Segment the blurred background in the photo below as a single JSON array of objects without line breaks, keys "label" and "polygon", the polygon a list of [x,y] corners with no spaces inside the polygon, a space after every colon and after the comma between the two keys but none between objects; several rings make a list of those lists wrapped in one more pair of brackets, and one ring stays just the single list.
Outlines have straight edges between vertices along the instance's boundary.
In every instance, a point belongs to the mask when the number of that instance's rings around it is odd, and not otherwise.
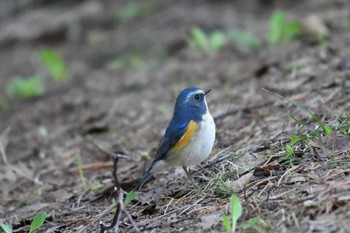
[{"label": "blurred background", "polygon": [[[126,191],[131,190],[142,173],[144,165],[153,154],[172,114],[175,97],[185,87],[194,86],[213,89],[207,99],[212,116],[220,116],[232,110],[249,109],[238,114],[222,117],[217,123],[217,139],[212,159],[217,158],[223,150],[234,151],[278,139],[297,131],[296,122],[289,117],[290,112],[303,121],[310,122],[313,116],[294,105],[288,107],[276,94],[301,102],[326,122],[349,111],[350,27],[350,2],[346,0],[248,0],[230,0],[181,1],[159,0],[140,1],[124,0],[83,0],[69,1],[17,0],[0,2],[0,166],[0,221],[11,225],[16,229],[28,230],[28,221],[40,210],[46,210],[51,217],[51,227],[61,225],[62,232],[73,231],[88,224],[90,220],[112,202],[109,197],[113,184],[110,176],[111,162],[108,152],[114,151],[132,156],[132,161],[121,161],[120,178]],[[175,172],[170,180],[182,184],[186,182]],[[206,226],[191,223],[197,231],[207,230]],[[85,206],[73,213],[68,211],[75,205]],[[222,226],[213,224],[208,229],[224,230]],[[166,173],[160,184],[168,184],[169,178]],[[170,228],[158,227],[160,231],[166,232]],[[157,198],[165,191],[158,190]],[[251,163],[250,158],[242,163]],[[78,215],[79,221],[73,220]]]}]

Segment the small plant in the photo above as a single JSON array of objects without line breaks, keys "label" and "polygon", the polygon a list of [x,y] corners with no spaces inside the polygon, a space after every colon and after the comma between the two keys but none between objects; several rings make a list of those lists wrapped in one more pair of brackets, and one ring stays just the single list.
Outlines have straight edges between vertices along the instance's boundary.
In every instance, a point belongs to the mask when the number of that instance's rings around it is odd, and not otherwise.
[{"label": "small plant", "polygon": [[111,70],[118,70],[122,69],[126,66],[129,66],[133,68],[137,68],[141,67],[144,63],[144,60],[142,55],[137,53],[133,53],[135,54],[122,55],[119,57],[108,62],[107,64],[107,68],[108,68]]},{"label": "small plant", "polygon": [[282,159],[286,165],[287,164],[291,165],[295,162],[296,158],[294,151],[294,149],[293,149],[296,143],[300,141],[303,141],[302,137],[297,135],[294,135],[290,137],[290,141],[285,147],[285,151],[287,152],[287,156],[282,158]]},{"label": "small plant", "polygon": [[0,226],[2,230],[6,233],[12,233],[12,231],[11,226],[1,223],[0,222]]},{"label": "small plant", "polygon": [[299,21],[293,20],[288,20],[286,17],[285,13],[281,11],[275,11],[271,17],[270,19],[269,26],[270,30],[269,32],[269,36],[268,40],[271,45],[277,44],[285,41],[294,39],[299,36],[301,35],[303,29],[302,25]]},{"label": "small plant", "polygon": [[43,211],[42,211],[37,214],[36,214],[31,223],[29,233],[32,233],[33,232],[42,226],[47,216],[47,213]]},{"label": "small plant", "polygon": [[77,171],[78,169],[80,179],[84,188],[85,191],[92,190],[97,190],[102,188],[105,186],[101,183],[97,183],[93,184],[94,183],[88,183],[86,177],[84,176],[83,167],[81,159],[80,154],[77,154],[76,157]]},{"label": "small plant", "polygon": [[251,52],[253,52],[259,50],[261,43],[259,39],[252,34],[248,32],[240,30],[234,30],[229,32],[228,31],[228,36],[241,45],[247,50]]},{"label": "small plant", "polygon": [[233,233],[236,231],[236,227],[238,219],[239,219],[242,214],[242,206],[238,197],[236,196],[238,195],[233,194],[230,198],[230,204],[231,220],[228,215],[224,215],[223,220],[224,225],[227,233]]},{"label": "small plant", "polygon": [[26,78],[16,77],[11,79],[10,81],[7,85],[7,93],[11,96],[17,99],[28,99],[38,97],[43,95],[44,93],[44,89],[43,85],[42,80],[39,76],[32,76],[28,78]]},{"label": "small plant", "polygon": [[225,33],[220,31],[216,31],[209,34],[205,33],[203,30],[197,27],[194,27],[191,31],[190,37],[189,39],[189,43],[191,47],[197,48],[208,54],[216,54],[222,48],[225,43],[227,39],[226,37],[227,37]]},{"label": "small plant", "polygon": [[87,184],[86,179],[83,172],[82,164],[80,154],[77,154],[76,157],[76,161],[78,169],[80,179],[83,185],[84,189],[84,190],[88,190],[89,188]]},{"label": "small plant", "polygon": [[124,203],[125,205],[130,203],[137,198],[137,193],[136,191],[132,191],[130,192],[129,192],[125,198]]},{"label": "small plant", "polygon": [[57,81],[63,81],[68,79],[69,77],[69,72],[62,57],[58,54],[55,50],[47,48],[43,48],[41,49],[40,49],[38,54],[43,65],[46,69],[50,76]]},{"label": "small plant", "polygon": [[253,232],[262,233],[266,232],[269,227],[267,223],[262,219],[259,217],[253,217],[255,218],[251,218],[244,223],[242,227],[244,233],[245,231],[252,232],[247,230],[252,230]]},{"label": "small plant", "polygon": [[158,5],[153,3],[145,3],[137,2],[139,3],[133,2],[132,3],[128,3],[128,4],[117,11],[116,15],[117,21],[124,24],[129,22],[137,18],[145,18],[155,13],[158,9]]}]

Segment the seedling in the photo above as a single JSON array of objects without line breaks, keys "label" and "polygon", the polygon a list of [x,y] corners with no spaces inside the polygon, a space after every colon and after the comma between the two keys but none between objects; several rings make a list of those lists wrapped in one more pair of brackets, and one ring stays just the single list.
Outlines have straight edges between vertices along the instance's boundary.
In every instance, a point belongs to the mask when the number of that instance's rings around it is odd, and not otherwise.
[{"label": "seedling", "polygon": [[195,27],[191,30],[189,41],[190,46],[194,48],[197,48],[208,54],[216,54],[222,48],[225,43],[227,39],[225,33],[224,33],[220,31],[216,31],[209,34],[205,33],[201,28]]},{"label": "seedling", "polygon": [[262,233],[266,232],[269,227],[267,223],[262,219],[259,217],[253,217],[255,218],[251,218],[244,223],[242,227],[243,228],[243,232],[253,232]]},{"label": "seedling", "polygon": [[35,215],[35,216],[32,221],[30,226],[30,230],[29,233],[32,233],[33,232],[42,226],[47,216],[47,213],[43,211],[42,211]]},{"label": "seedling", "polygon": [[288,20],[286,17],[285,13],[281,11],[275,11],[271,17],[270,19],[269,26],[270,30],[269,32],[269,36],[268,40],[271,45],[274,45],[285,41],[294,39],[302,34],[302,29],[303,29],[302,25],[299,21],[293,20]]},{"label": "seedling", "polygon": [[230,204],[231,220],[228,215],[224,215],[223,220],[224,225],[227,233],[233,233],[236,231],[236,227],[238,219],[239,219],[242,214],[242,206],[238,197],[236,196],[238,195],[233,194],[230,198]]},{"label": "seedling", "polygon": [[83,172],[81,159],[80,154],[77,154],[76,157],[76,161],[78,169],[80,179],[83,185],[84,189],[84,190],[88,190],[89,189],[87,184],[86,179]]},{"label": "seedling", "polygon": [[7,85],[7,93],[11,96],[17,99],[28,99],[38,97],[43,95],[44,93],[44,89],[43,85],[42,80],[39,76],[32,76],[28,78],[26,78],[16,77],[11,79],[10,81]]},{"label": "seedling", "polygon": [[130,203],[137,198],[137,193],[136,191],[132,191],[130,192],[129,192],[125,198],[124,203],[125,205]]},{"label": "seedling", "polygon": [[64,81],[68,79],[69,77],[69,72],[62,57],[58,54],[55,50],[47,48],[44,48],[40,49],[38,54],[41,61],[43,65],[46,69],[50,76],[57,81]]},{"label": "seedling", "polygon": [[12,233],[12,229],[11,226],[1,223],[0,222],[0,226],[2,230],[6,233]]},{"label": "seedling", "polygon": [[158,5],[157,5],[153,3],[149,3],[133,2],[134,3],[129,3],[116,12],[117,21],[123,24],[127,23],[137,18],[145,18],[155,13],[158,9]]},{"label": "seedling", "polygon": [[251,52],[253,52],[259,49],[261,45],[261,43],[259,39],[252,34],[248,32],[240,30],[235,30],[228,32],[228,37],[233,39],[236,42],[241,45],[247,50]]},{"label": "seedling", "polygon": [[142,55],[137,53],[132,54],[122,55],[115,59],[114,59],[107,63],[107,67],[112,70],[118,70],[122,69],[126,66],[129,66],[133,68],[137,68],[141,67],[144,63],[144,60]]}]

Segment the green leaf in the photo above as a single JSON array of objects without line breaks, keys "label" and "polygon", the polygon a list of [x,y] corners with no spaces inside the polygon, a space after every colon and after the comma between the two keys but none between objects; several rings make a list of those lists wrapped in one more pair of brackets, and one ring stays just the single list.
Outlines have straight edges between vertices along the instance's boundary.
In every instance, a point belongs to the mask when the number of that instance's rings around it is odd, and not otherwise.
[{"label": "green leaf", "polygon": [[281,11],[275,11],[271,17],[269,25],[270,29],[269,40],[270,44],[275,44],[280,42],[281,40],[282,42],[283,34],[283,28],[285,24],[285,14]]},{"label": "green leaf", "polygon": [[129,3],[125,6],[119,9],[116,14],[117,21],[123,24],[127,23],[137,18],[145,18],[152,15],[153,14],[160,8],[157,4],[153,3],[132,2],[130,3]]},{"label": "green leaf", "polygon": [[298,21],[294,20],[287,20],[284,12],[280,11],[275,11],[271,17],[269,25],[270,30],[269,37],[269,43],[272,44],[276,44],[280,43],[284,41],[293,39],[299,36],[302,32],[303,28],[302,24]]},{"label": "green leaf", "polygon": [[223,222],[225,229],[227,233],[231,233],[231,223],[228,216],[226,215],[224,215],[223,218]]},{"label": "green leaf", "polygon": [[32,233],[33,232],[42,226],[47,216],[47,213],[43,211],[40,212],[34,217],[30,226],[30,230],[29,233]]},{"label": "green leaf", "polygon": [[69,77],[69,72],[62,57],[58,54],[55,50],[47,48],[44,48],[39,50],[39,56],[42,63],[51,77],[58,81],[63,81],[68,79]]},{"label": "green leaf", "polygon": [[211,53],[210,44],[208,37],[205,32],[201,29],[197,27],[196,27],[192,29],[191,34],[190,44],[192,47],[196,47],[208,53]]},{"label": "green leaf", "polygon": [[326,125],[323,126],[324,136],[326,136],[332,133],[333,131],[331,127],[332,126]]},{"label": "green leaf", "polygon": [[6,88],[9,95],[17,99],[26,99],[38,97],[43,95],[44,91],[42,80],[39,76],[32,76],[28,78],[26,78],[16,77],[11,79]]},{"label": "green leaf", "polygon": [[286,144],[285,149],[288,154],[289,155],[293,156],[294,154],[294,152],[292,146],[288,145],[287,145]]},{"label": "green leaf", "polygon": [[291,141],[290,143],[293,147],[297,142],[301,141],[301,137],[297,135],[293,135],[290,137]]},{"label": "green leaf", "polygon": [[230,37],[236,42],[244,47],[249,51],[255,51],[259,49],[260,47],[260,42],[258,38],[257,38],[253,35],[251,33],[239,30],[233,30],[228,33],[229,37]]},{"label": "green leaf", "polygon": [[289,21],[284,23],[286,23],[285,27],[284,25],[283,34],[283,40],[289,40],[293,39],[297,37],[302,33],[303,27],[301,23],[297,21]]},{"label": "green leaf", "polygon": [[210,44],[214,52],[217,52],[222,48],[226,41],[226,36],[223,32],[219,31],[215,31],[217,32],[213,32],[210,37]]},{"label": "green leaf", "polygon": [[232,220],[232,231],[235,232],[236,226],[238,220],[242,214],[242,206],[238,197],[236,196],[238,195],[233,194],[230,198],[230,208]]},{"label": "green leaf", "polygon": [[123,58],[117,58],[113,60],[109,62],[108,61],[107,68],[113,70],[118,70],[122,69],[125,65],[125,59]]},{"label": "green leaf", "polygon": [[128,193],[124,201],[124,204],[128,204],[132,202],[133,200],[137,198],[137,193],[136,191],[132,191]]},{"label": "green leaf", "polygon": [[76,157],[76,163],[78,168],[79,176],[85,190],[85,191],[89,189],[88,185],[87,184],[86,179],[84,175],[82,163],[81,159],[80,154],[77,154]]},{"label": "green leaf", "polygon": [[136,54],[133,55],[129,57],[129,62],[132,67],[137,68],[141,66],[143,64],[143,60],[141,56]]},{"label": "green leaf", "polygon": [[268,229],[268,226],[264,220],[259,217],[250,218],[250,219],[244,223],[242,227],[244,231],[250,229],[254,232],[263,233]]},{"label": "green leaf", "polygon": [[12,233],[12,231],[11,226],[1,223],[0,224],[1,229],[2,228],[5,233]]}]

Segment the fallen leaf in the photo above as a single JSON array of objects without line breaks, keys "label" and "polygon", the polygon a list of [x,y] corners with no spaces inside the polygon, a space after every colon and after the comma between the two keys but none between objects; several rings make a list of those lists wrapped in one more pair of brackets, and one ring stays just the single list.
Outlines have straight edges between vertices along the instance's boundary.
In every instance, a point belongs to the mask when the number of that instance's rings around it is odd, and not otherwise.
[{"label": "fallen leaf", "polygon": [[253,174],[252,172],[251,172],[247,174],[237,179],[238,180],[230,181],[231,180],[226,181],[226,185],[233,191],[236,191],[241,189],[245,187],[251,181]]}]

